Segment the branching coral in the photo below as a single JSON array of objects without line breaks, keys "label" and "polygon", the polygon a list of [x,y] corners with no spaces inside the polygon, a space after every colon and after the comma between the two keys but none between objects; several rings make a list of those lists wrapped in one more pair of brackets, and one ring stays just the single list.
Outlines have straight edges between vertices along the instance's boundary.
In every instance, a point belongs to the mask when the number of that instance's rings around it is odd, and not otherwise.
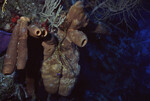
[{"label": "branching coral", "polygon": [[135,15],[137,15],[139,13],[140,16],[139,9],[141,5],[142,0],[99,0],[101,1],[97,0],[87,0],[89,1],[88,4],[92,9],[91,14],[89,15],[93,16],[94,14],[94,18],[98,21],[97,22],[108,20],[113,21],[115,19],[119,20],[117,24],[115,25],[118,25],[122,23],[125,23],[128,28],[132,30],[132,29],[130,25],[130,23],[135,22],[133,21],[137,21],[137,19]]},{"label": "branching coral", "polygon": [[[65,16],[63,16],[60,14],[62,10],[63,7],[60,5],[61,0],[45,0],[45,3],[41,13],[41,16],[47,19],[48,19],[49,23],[50,21],[50,25],[53,29],[53,27],[59,27],[57,26],[61,25],[65,18]],[[56,13],[55,11],[56,9]]]},{"label": "branching coral", "polygon": [[7,0],[4,0],[4,2],[2,6],[2,13],[4,13],[5,9],[5,5],[7,4]]},{"label": "branching coral", "polygon": [[99,10],[97,9],[101,9],[107,11],[107,14],[109,11],[109,14],[116,14],[125,12],[127,12],[125,11],[130,12],[128,11],[135,7],[140,3],[140,0],[106,0],[98,1],[96,0],[94,9],[92,10],[91,14],[95,14],[93,13]]}]

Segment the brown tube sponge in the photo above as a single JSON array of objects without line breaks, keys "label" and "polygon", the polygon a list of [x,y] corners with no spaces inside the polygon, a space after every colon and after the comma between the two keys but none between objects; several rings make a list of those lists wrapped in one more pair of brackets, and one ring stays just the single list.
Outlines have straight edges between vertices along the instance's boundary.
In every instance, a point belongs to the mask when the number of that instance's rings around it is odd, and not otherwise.
[{"label": "brown tube sponge", "polygon": [[[42,75],[43,81],[45,88],[45,89],[48,93],[53,94],[57,93],[59,89],[59,81],[60,77],[61,76],[57,75],[61,73],[61,69],[62,67],[61,66],[57,61],[54,55],[51,60],[48,60],[48,61],[43,63],[42,68]],[[50,63],[54,63],[50,65],[49,63],[49,61],[52,61],[53,59],[53,62],[50,62]],[[51,68],[48,67],[51,66]]]},{"label": "brown tube sponge", "polygon": [[44,48],[44,60],[42,66],[41,73],[43,80],[44,86],[46,91],[51,94],[57,93],[63,96],[67,96],[71,94],[72,91],[77,80],[77,78],[80,72],[80,65],[78,64],[79,60],[79,52],[76,46],[83,47],[86,45],[87,41],[88,40],[86,36],[82,31],[78,31],[79,28],[84,27],[86,26],[88,22],[87,17],[84,12],[83,8],[83,4],[81,1],[77,1],[70,9],[68,13],[64,23],[60,26],[56,35],[56,36],[58,39],[59,43],[55,50],[55,48],[54,45],[43,42],[42,44]]},{"label": "brown tube sponge", "polygon": [[41,31],[40,28],[39,28],[35,25],[30,25],[29,27],[28,25],[29,35],[36,38],[37,38],[41,35]]},{"label": "brown tube sponge", "polygon": [[86,35],[81,31],[75,30],[69,30],[68,32],[68,36],[71,42],[75,43],[76,45],[80,47],[84,47],[87,43],[87,39],[88,40]]},{"label": "brown tube sponge", "polygon": [[9,43],[8,47],[4,61],[3,72],[3,74],[10,74],[14,71],[16,64],[17,61],[17,69],[24,69],[26,63],[27,55],[27,25],[30,20],[28,20],[30,19],[26,17],[22,17],[17,21],[17,25],[16,25],[14,30],[13,31],[10,42]]},{"label": "brown tube sponge", "polygon": [[44,56],[44,60],[48,59],[54,52],[56,48],[57,42],[56,38],[52,35],[48,35],[47,38],[48,39],[45,39],[42,43],[43,48],[44,46],[44,53],[43,51]]},{"label": "brown tube sponge", "polygon": [[17,69],[24,69],[26,64],[27,58],[27,39],[19,39],[20,41],[18,43],[18,52],[17,65]]},{"label": "brown tube sponge", "polygon": [[72,6],[70,7],[72,8],[70,8],[65,20],[59,27],[61,30],[72,29],[76,30],[82,27],[86,27],[89,21],[89,20],[87,16],[84,11],[84,7],[83,2],[79,1],[78,1]]},{"label": "brown tube sponge", "polygon": [[17,65],[17,69],[24,69],[26,64],[27,56],[27,37],[28,37],[27,33],[28,33],[27,29],[27,25],[30,20],[28,19],[30,18],[25,17],[21,17],[20,20],[19,24],[20,23],[19,35],[18,46],[18,50]]},{"label": "brown tube sponge", "polygon": [[70,8],[66,18],[67,19],[70,21],[72,21],[77,18],[78,18],[81,13],[84,13],[83,6],[84,8],[83,3],[84,2],[78,1],[72,6],[70,7],[72,8]]},{"label": "brown tube sponge", "polygon": [[70,8],[68,13],[66,17],[67,21],[67,22],[71,23],[69,27],[69,29],[75,29],[75,30],[80,28],[83,27],[84,27],[88,24],[89,20],[87,19],[87,15],[85,14],[84,9],[83,2],[79,1],[78,1],[72,6],[70,7],[72,8]]},{"label": "brown tube sponge", "polygon": [[41,76],[42,74],[43,81],[45,88],[46,91],[52,94],[56,93],[58,92],[59,84],[59,77],[58,73],[59,75],[61,71],[61,66],[58,62],[56,57],[57,55],[53,52],[56,52],[56,49],[57,41],[55,37],[51,35],[52,36],[42,42],[42,46],[44,47],[44,60],[43,62],[41,72],[42,72]]},{"label": "brown tube sponge", "polygon": [[19,30],[18,30],[20,25],[18,24],[17,24],[14,29],[9,43],[5,57],[4,61],[3,70],[3,74],[6,74],[4,75],[9,74],[10,74],[14,71],[17,59],[17,51],[18,39],[19,35],[18,37]]}]

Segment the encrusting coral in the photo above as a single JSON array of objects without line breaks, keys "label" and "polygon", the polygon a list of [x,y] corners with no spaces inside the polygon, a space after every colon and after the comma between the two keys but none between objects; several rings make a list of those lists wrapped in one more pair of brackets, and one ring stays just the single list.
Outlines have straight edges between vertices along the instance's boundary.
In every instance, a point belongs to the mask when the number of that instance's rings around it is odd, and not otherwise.
[{"label": "encrusting coral", "polygon": [[[56,48],[56,45],[51,46],[53,45],[50,43],[43,42],[42,44],[44,48],[44,61],[42,67],[42,76],[44,84],[46,91],[50,93],[50,94],[54,94],[57,93],[63,96],[68,96],[71,92],[74,87],[74,85],[76,81],[80,71],[80,67],[78,63],[79,59],[79,53],[77,47],[77,46],[82,47],[84,47],[85,46],[87,42],[87,38],[85,34],[81,31],[78,30],[79,28],[84,27],[88,24],[87,16],[86,16],[84,11],[84,7],[81,1],[78,1],[71,7],[66,17],[65,21],[60,27],[56,36],[57,36],[59,43]],[[52,54],[52,56],[47,56],[48,52],[50,54]],[[47,49],[51,47],[51,50]]]}]

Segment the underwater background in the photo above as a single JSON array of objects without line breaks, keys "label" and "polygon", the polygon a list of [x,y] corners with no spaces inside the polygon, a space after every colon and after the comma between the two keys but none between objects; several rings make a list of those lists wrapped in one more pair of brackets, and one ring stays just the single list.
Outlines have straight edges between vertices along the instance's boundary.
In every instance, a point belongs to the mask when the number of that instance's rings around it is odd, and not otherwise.
[{"label": "underwater background", "polygon": [[[89,19],[89,24],[85,27],[79,29],[87,35],[88,41],[85,47],[79,48],[80,55],[80,59],[79,64],[81,67],[80,73],[77,79],[77,81],[71,95],[66,97],[58,95],[51,95],[48,99],[47,96],[48,96],[47,92],[43,90],[44,87],[39,88],[39,89],[36,93],[35,97],[29,98],[27,100],[24,88],[25,85],[21,78],[18,77],[19,73],[20,72],[16,72],[10,75],[3,75],[2,72],[4,57],[6,53],[7,48],[13,29],[16,24],[19,17],[24,16],[30,17],[32,19],[32,23],[35,23],[41,26],[47,27],[47,23],[45,23],[45,19],[41,17],[40,13],[43,7],[45,0],[0,0],[0,41],[0,101],[150,101],[150,23],[150,4],[149,0],[80,0],[83,2],[85,11]],[[64,6],[63,7],[62,12],[68,12],[69,8],[78,0],[61,0],[60,5]],[[33,45],[33,48],[38,48]],[[51,0],[56,1],[58,0]]]}]

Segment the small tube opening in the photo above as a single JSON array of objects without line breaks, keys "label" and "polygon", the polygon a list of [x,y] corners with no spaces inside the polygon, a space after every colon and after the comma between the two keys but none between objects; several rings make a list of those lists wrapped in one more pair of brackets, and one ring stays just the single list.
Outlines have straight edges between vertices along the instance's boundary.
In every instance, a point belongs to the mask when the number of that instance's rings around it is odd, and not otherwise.
[{"label": "small tube opening", "polygon": [[39,30],[35,33],[39,36],[40,35],[40,31]]},{"label": "small tube opening", "polygon": [[5,75],[10,75],[10,73],[2,73]]},{"label": "small tube opening", "polygon": [[42,37],[46,37],[47,35],[47,31],[45,30],[43,30],[41,34]]},{"label": "small tube opening", "polygon": [[88,40],[84,39],[81,44],[81,47],[84,47],[86,45],[87,41]]}]

